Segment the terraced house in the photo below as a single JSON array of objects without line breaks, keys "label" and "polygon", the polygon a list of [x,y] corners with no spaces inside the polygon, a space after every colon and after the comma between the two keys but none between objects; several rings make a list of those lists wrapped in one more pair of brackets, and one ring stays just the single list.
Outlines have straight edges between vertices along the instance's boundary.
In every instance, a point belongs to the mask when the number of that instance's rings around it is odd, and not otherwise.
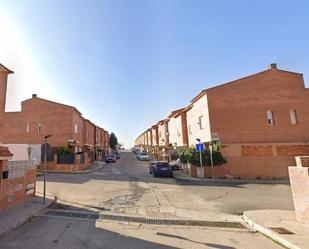
[{"label": "terraced house", "polygon": [[[72,154],[79,155],[78,158],[72,156],[71,162],[77,161],[85,166],[95,160],[97,156],[101,156],[97,159],[102,159],[103,150],[108,150],[108,133],[100,128],[96,130],[96,126],[90,121],[83,118],[82,114],[75,107],[40,98],[34,93],[31,98],[26,100],[21,103],[21,111],[13,112],[4,112],[6,93],[6,78],[2,76],[1,100],[1,104],[3,112],[1,115],[1,143],[9,146],[15,156],[21,152],[23,147],[24,154],[26,155],[26,147],[30,144],[33,150],[33,154],[40,155],[35,157],[36,160],[39,164],[43,157],[41,146],[46,135],[52,135],[48,140],[48,161],[52,162],[54,161],[60,163],[58,158],[55,159],[55,155],[59,147],[68,147]],[[2,65],[2,69],[7,75],[11,72],[6,69]],[[56,164],[49,164],[51,170],[57,167]],[[101,134],[104,133],[104,142]]]},{"label": "terraced house", "polygon": [[278,69],[276,64],[270,64],[266,70],[252,75],[203,90],[193,99],[187,107],[173,112],[169,115],[168,130],[169,144],[174,148],[182,146],[194,146],[199,138],[206,145],[213,140],[218,140],[223,146],[223,154],[227,160],[227,164],[215,168],[216,176],[228,176],[248,178],[288,178],[288,166],[295,164],[294,156],[304,156],[309,155],[309,90],[304,86],[303,74]]}]

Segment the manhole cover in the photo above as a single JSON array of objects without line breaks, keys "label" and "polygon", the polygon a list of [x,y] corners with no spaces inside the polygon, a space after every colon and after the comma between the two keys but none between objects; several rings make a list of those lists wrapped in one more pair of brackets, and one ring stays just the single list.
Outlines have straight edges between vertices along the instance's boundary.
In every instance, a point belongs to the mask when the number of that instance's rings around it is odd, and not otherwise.
[{"label": "manhole cover", "polygon": [[294,233],[282,227],[270,227],[270,229],[271,229],[279,234],[294,234]]},{"label": "manhole cover", "polygon": [[198,226],[211,227],[215,227],[234,228],[245,229],[245,228],[241,223],[235,222],[229,222],[213,221],[191,220],[160,219],[155,219],[140,217],[123,216],[115,215],[101,214],[100,216],[100,220],[109,220],[127,222],[132,222],[148,224],[161,225],[170,225],[191,226]]}]

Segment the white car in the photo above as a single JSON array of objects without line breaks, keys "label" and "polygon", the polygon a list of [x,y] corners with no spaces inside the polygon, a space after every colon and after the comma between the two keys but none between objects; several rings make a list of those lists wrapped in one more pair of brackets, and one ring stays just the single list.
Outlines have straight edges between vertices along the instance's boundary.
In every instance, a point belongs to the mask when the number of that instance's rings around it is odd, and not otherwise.
[{"label": "white car", "polygon": [[175,161],[168,164],[172,167],[173,170],[180,170],[182,168],[182,164],[180,159],[179,158]]},{"label": "white car", "polygon": [[148,161],[148,154],[145,152],[140,152],[137,157],[139,160],[144,161]]}]

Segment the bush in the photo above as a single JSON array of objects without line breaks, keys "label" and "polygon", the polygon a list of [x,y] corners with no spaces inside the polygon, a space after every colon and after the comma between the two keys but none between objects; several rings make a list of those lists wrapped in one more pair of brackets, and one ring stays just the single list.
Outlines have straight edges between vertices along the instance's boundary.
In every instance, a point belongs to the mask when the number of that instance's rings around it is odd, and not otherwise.
[{"label": "bush", "polygon": [[[196,149],[191,147],[192,148],[180,148],[178,151],[179,157],[182,163],[190,163],[196,166],[200,166],[200,154]],[[225,159],[222,155],[218,146],[212,153],[213,163],[214,167],[216,165],[221,165],[227,162],[226,161]],[[205,166],[211,166],[210,152],[208,148],[202,152],[202,165]]]},{"label": "bush", "polygon": [[58,147],[56,153],[58,156],[66,155],[70,155],[75,154],[67,147]]}]

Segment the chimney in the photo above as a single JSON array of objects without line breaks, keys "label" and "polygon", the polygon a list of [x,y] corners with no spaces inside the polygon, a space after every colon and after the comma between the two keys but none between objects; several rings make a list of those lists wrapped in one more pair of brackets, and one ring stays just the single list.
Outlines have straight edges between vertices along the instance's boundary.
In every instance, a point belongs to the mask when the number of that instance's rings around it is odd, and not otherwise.
[{"label": "chimney", "polygon": [[37,98],[37,94],[32,94],[32,98]]},{"label": "chimney", "polygon": [[268,65],[267,69],[277,69],[277,64],[276,63],[272,63]]}]

